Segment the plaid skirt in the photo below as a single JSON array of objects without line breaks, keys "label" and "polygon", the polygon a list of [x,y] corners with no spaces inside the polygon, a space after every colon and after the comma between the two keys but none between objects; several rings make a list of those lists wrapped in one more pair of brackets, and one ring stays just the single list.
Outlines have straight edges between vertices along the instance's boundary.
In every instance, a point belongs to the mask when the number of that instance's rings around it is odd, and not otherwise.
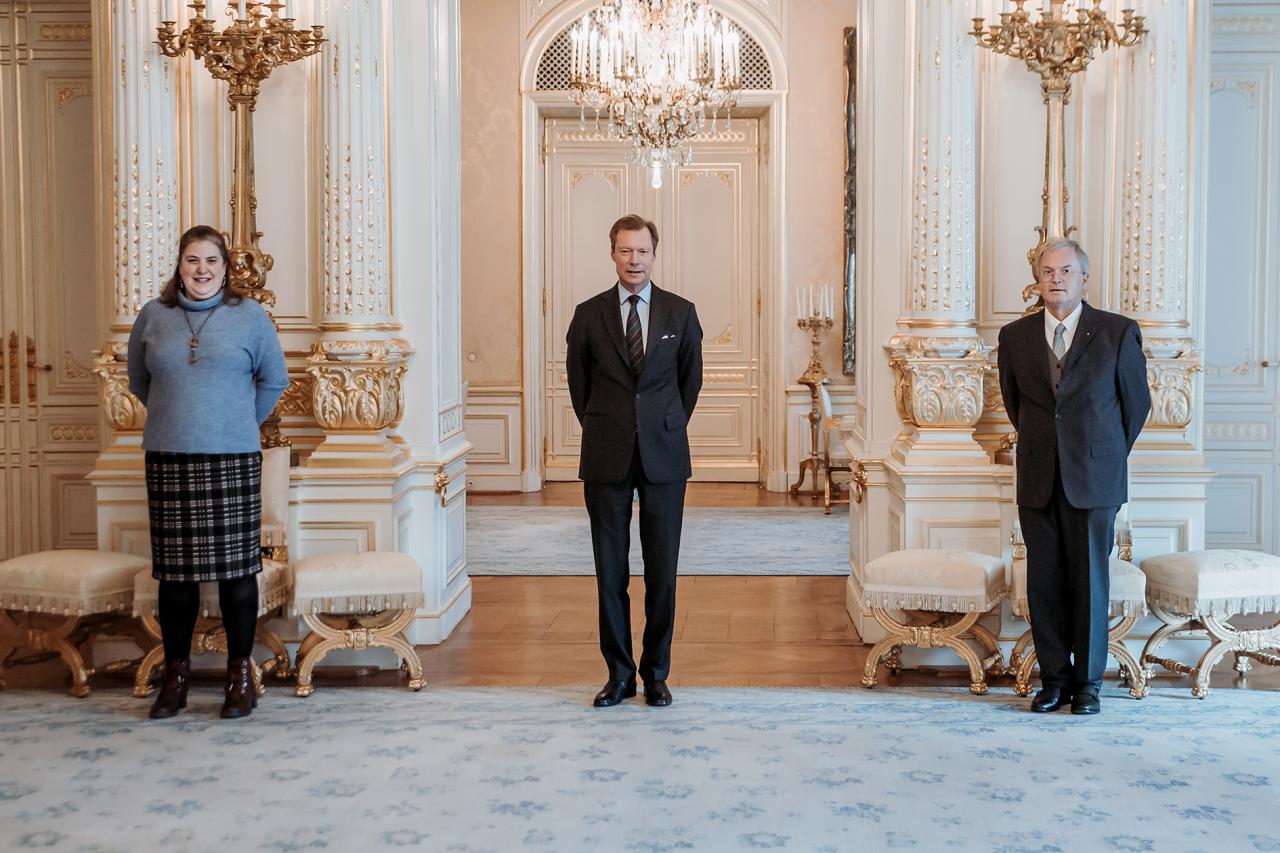
[{"label": "plaid skirt", "polygon": [[146,451],[145,470],[149,507],[153,575],[157,580],[197,582],[228,580],[254,575],[261,571],[261,503],[262,457],[260,452],[228,454],[194,454]]}]

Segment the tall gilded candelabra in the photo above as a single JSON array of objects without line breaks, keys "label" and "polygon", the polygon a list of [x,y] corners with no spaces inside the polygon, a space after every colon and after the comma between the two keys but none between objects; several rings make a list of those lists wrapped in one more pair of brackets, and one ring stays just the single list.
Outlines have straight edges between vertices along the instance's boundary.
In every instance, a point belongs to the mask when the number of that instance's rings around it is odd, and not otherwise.
[{"label": "tall gilded candelabra", "polygon": [[814,304],[812,289],[807,293],[807,300],[802,294],[797,297],[797,326],[811,335],[811,356],[806,369],[796,382],[808,387],[811,394],[811,409],[808,417],[811,435],[811,445],[809,457],[801,460],[797,481],[789,490],[791,494],[798,494],[807,470],[813,477],[812,496],[816,498],[822,495],[819,473],[826,461],[820,451],[820,430],[823,420],[820,398],[821,387],[830,380],[822,362],[820,350],[822,334],[834,324],[834,298],[827,288],[822,289],[818,303]]},{"label": "tall gilded candelabra", "polygon": [[308,30],[296,30],[283,2],[251,2],[225,3],[229,15],[232,6],[239,5],[234,21],[221,32],[216,32],[203,0],[195,0],[187,6],[193,12],[184,31],[176,32],[174,20],[165,20],[158,29],[157,43],[164,55],[175,58],[188,52],[202,60],[214,78],[229,83],[228,102],[235,115],[235,143],[232,197],[232,226],[229,250],[231,258],[230,279],[267,307],[274,305],[275,295],[266,288],[267,274],[274,260],[260,249],[261,232],[257,230],[252,117],[262,82],[279,66],[317,53],[325,40],[319,24]]},{"label": "tall gilded candelabra", "polygon": [[[1028,254],[1035,280],[1034,259],[1039,246],[1050,240],[1068,236],[1075,228],[1066,226],[1067,191],[1066,187],[1064,111],[1070,94],[1070,77],[1085,69],[1097,51],[1108,49],[1111,45],[1128,46],[1136,45],[1146,30],[1144,16],[1134,15],[1132,9],[1123,9],[1119,25],[1109,20],[1101,7],[1102,0],[1093,0],[1092,8],[1086,8],[1086,0],[1075,11],[1075,21],[1070,20],[1069,0],[1049,0],[1049,9],[1034,23],[1025,8],[1026,0],[1014,0],[1015,10],[1000,13],[1000,23],[984,27],[984,18],[973,18],[973,34],[979,45],[1022,61],[1042,78],[1041,88],[1047,109],[1046,126],[1046,148],[1042,224],[1036,228],[1041,240]],[[1024,289],[1024,300],[1030,298],[1036,287],[1034,283]]]}]

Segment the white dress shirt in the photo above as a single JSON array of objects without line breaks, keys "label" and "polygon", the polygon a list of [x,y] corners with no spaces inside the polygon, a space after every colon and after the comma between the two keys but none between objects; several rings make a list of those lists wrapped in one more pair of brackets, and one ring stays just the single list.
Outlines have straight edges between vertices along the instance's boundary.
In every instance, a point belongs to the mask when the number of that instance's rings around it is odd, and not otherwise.
[{"label": "white dress shirt", "polygon": [[1051,314],[1047,309],[1043,310],[1045,329],[1045,337],[1051,351],[1052,351],[1056,328],[1060,322],[1066,327],[1063,335],[1065,347],[1064,352],[1069,351],[1082,314],[1083,301],[1065,319],[1060,321]]},{"label": "white dress shirt", "polygon": [[[640,298],[636,306],[642,331],[642,348],[647,349],[650,301],[652,288],[652,281],[645,284],[638,294]],[[632,293],[619,283],[617,287],[619,296],[622,325],[625,341],[627,325],[631,306],[629,299]]]}]

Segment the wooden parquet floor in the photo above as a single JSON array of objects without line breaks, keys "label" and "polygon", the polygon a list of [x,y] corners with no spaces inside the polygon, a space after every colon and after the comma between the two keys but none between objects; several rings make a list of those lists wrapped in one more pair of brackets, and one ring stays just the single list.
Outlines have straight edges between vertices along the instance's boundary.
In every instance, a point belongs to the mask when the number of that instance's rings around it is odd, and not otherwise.
[{"label": "wooden parquet floor", "polygon": [[[679,579],[670,686],[845,687],[858,686],[868,650],[861,642],[844,608],[844,577],[695,577]],[[607,677],[599,651],[595,579],[590,577],[474,577],[472,608],[447,641],[439,645],[418,647],[428,686],[580,686],[593,693]],[[810,499],[766,492],[751,484],[690,484],[687,500],[689,506],[811,506]],[[551,484],[540,493],[469,495],[471,505],[582,506],[580,483]],[[968,684],[967,670],[957,665],[922,669],[891,676],[881,671],[882,686],[940,685],[961,687]],[[361,685],[396,685],[400,674],[391,670],[370,672],[350,667],[330,667],[316,673],[316,688]],[[10,686],[62,688],[66,677],[56,660],[39,666],[18,668],[8,673]],[[635,654],[639,656],[643,616],[643,578],[632,578],[631,591]],[[1248,681],[1248,687],[1280,690],[1280,670],[1259,667]],[[1152,687],[1190,689],[1188,680],[1162,674]],[[208,655],[195,664],[209,669],[208,680],[215,682],[220,661]],[[1235,680],[1227,667],[1214,674],[1213,686],[1229,687]],[[104,675],[94,682],[105,687],[114,682]]]}]

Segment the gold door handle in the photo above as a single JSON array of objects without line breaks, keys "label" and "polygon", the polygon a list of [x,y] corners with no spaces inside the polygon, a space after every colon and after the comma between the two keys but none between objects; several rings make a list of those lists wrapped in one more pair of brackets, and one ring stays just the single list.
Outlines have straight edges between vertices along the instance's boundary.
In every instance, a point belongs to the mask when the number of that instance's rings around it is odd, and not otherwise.
[{"label": "gold door handle", "polygon": [[28,400],[31,404],[36,402],[37,388],[37,373],[42,372],[52,372],[53,368],[50,364],[38,364],[36,357],[36,346],[34,341],[29,335],[26,339],[26,357]]}]

